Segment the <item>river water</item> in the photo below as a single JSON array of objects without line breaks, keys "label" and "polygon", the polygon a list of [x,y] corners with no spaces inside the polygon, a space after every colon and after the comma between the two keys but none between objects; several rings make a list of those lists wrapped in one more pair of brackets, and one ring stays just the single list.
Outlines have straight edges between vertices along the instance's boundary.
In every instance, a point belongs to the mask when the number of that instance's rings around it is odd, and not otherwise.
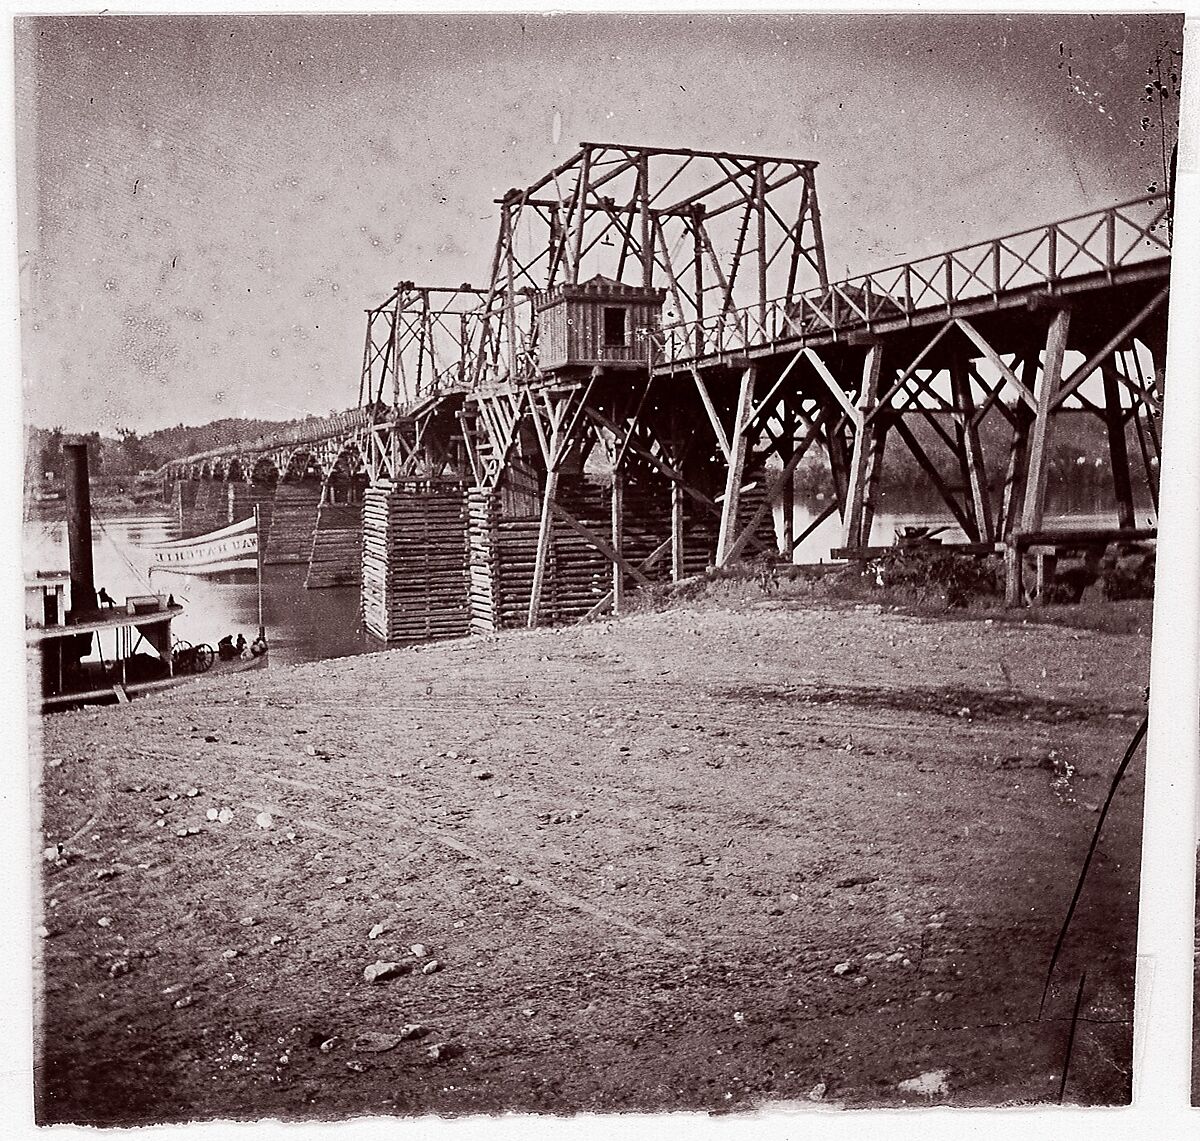
[{"label": "river water", "polygon": [[[148,546],[179,536],[173,517],[161,514],[100,519],[98,512],[92,528],[96,588],[104,587],[116,599],[149,592],[171,594],[186,608],[173,624],[173,635],[190,642],[215,646],[223,635],[243,633],[249,642],[257,632],[257,588],[251,574],[248,581],[222,581],[155,570],[151,577]],[[303,566],[269,566],[264,569],[264,623],[271,648],[269,663],[281,665],[375,651],[384,647],[361,627],[358,586],[305,590]],[[59,520],[30,520],[25,524],[24,564],[27,572],[68,569],[65,521]],[[871,540],[880,545],[890,544],[901,526],[945,526],[945,514],[933,506],[929,510],[881,513],[876,517]],[[828,560],[830,549],[841,544],[841,524],[836,514],[823,522],[797,549],[796,562],[812,564]],[[1076,511],[1047,521],[1047,525],[1116,526],[1115,514]],[[820,511],[822,503],[796,505],[795,534],[799,534]],[[946,542],[961,542],[965,538],[958,528],[949,528],[942,536]],[[1138,512],[1138,526],[1147,524],[1146,511]]]}]

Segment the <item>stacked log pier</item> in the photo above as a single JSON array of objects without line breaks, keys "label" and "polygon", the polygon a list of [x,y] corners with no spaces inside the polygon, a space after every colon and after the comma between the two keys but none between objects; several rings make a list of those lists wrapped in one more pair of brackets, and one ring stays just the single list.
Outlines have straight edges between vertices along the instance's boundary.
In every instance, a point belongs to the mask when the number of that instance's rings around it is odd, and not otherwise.
[{"label": "stacked log pier", "polygon": [[367,489],[363,503],[362,598],[364,625],[373,635],[389,642],[464,636],[469,630],[467,511],[464,483],[457,480],[425,480],[375,484]]},{"label": "stacked log pier", "polygon": [[211,479],[191,481],[195,488],[190,497],[190,505],[181,497],[181,511],[178,517],[181,537],[200,535],[227,525],[227,484],[223,481]]},{"label": "stacked log pier", "polygon": [[321,485],[314,481],[295,483],[280,483],[275,488],[272,515],[268,531],[263,559],[264,565],[308,564],[312,552],[313,538],[321,495]]},{"label": "stacked log pier", "polygon": [[232,524],[253,516],[256,506],[259,510],[261,534],[264,538],[269,535],[274,503],[275,487],[269,484],[235,481],[228,484],[227,501],[227,522]]},{"label": "stacked log pier", "polygon": [[362,579],[363,540],[363,509],[361,504],[332,504],[325,501],[319,508],[315,527],[305,588],[314,589],[360,583]]}]

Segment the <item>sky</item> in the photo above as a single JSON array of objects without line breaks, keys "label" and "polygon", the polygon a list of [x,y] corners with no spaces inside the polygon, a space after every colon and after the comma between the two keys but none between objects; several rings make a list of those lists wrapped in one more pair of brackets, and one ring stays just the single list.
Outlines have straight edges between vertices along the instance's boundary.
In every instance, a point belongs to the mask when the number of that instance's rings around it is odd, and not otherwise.
[{"label": "sky", "polygon": [[[830,275],[835,278],[1092,210],[1163,186],[1159,102],[1146,102],[1147,68],[1180,69],[1181,17],[1101,15],[393,15],[352,16],[49,16],[17,20],[15,40],[17,181],[22,371],[26,422],[77,431],[155,428],[233,416],[285,419],[350,407],[356,402],[367,309],[404,278],[438,284],[485,281],[498,226],[493,199],[509,187],[528,185],[587,140],[789,155],[818,161],[817,182]],[[1166,115],[1167,147],[1173,139],[1176,105]]]}]

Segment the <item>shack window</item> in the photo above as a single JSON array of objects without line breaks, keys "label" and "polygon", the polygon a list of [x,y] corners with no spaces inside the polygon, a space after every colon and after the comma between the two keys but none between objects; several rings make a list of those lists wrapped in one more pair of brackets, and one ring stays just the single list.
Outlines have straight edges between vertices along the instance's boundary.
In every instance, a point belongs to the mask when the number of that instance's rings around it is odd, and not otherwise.
[{"label": "shack window", "polygon": [[622,347],[626,345],[626,312],[624,308],[614,307],[606,307],[603,312],[604,324],[604,347]]}]

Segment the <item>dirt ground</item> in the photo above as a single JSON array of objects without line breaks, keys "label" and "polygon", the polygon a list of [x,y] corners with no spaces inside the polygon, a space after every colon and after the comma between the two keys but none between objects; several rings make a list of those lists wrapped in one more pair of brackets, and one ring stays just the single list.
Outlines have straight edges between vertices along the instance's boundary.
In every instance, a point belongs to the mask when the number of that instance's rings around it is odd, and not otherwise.
[{"label": "dirt ground", "polygon": [[[1114,1103],[1129,1099],[1142,762],[1138,755],[1109,812],[1085,891],[1039,1018],[1047,967],[1113,774],[1141,716],[1149,663],[1149,604],[1111,604],[1111,633],[1021,620],[920,618],[872,605],[824,605],[746,594],[570,629],[514,633],[198,682],[130,705],[48,717],[40,775],[44,925],[34,949],[43,986],[38,1047],[40,1121],[124,1124],[214,1118],[701,1109],[725,1113],[777,1102],[808,1105],[993,1104],[1058,1100],[1067,1058],[1066,1101]],[[374,963],[397,964],[372,983],[363,974]]]}]

